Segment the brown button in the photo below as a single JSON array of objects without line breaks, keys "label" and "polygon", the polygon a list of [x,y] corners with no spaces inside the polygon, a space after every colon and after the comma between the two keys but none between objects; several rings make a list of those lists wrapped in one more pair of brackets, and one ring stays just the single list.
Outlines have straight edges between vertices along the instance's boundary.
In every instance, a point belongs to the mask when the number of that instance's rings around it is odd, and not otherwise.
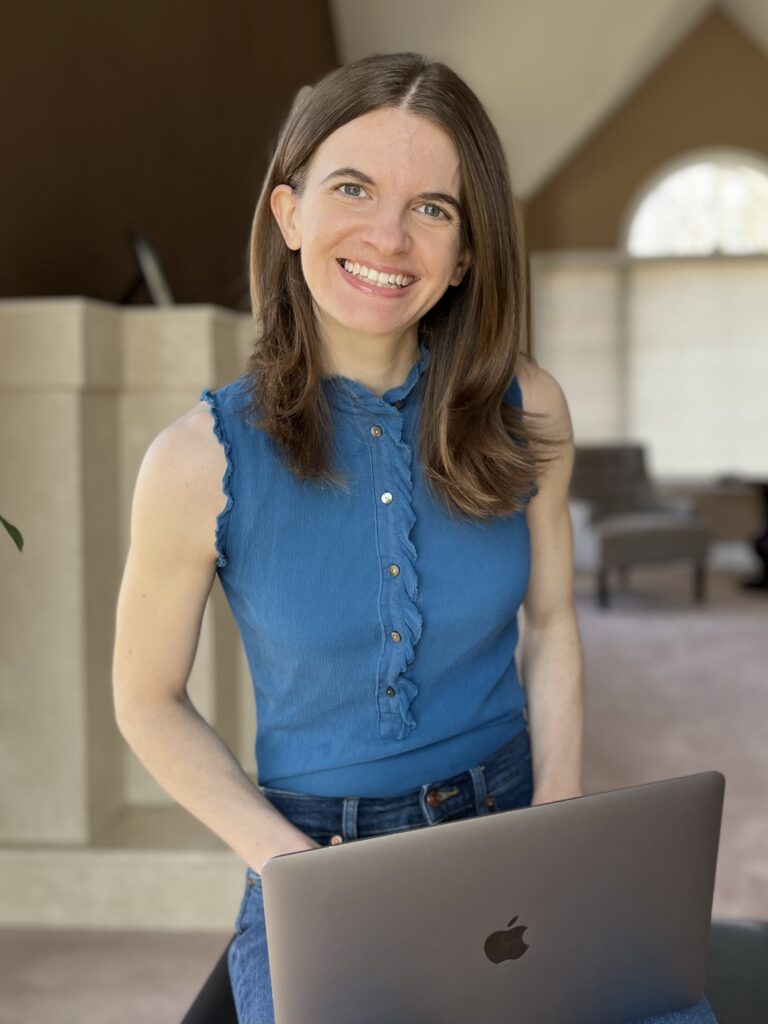
[{"label": "brown button", "polygon": [[391,639],[395,642],[399,642],[401,641],[401,637],[400,633],[396,631],[392,631],[390,634]]},{"label": "brown button", "polygon": [[432,790],[428,792],[426,799],[429,806],[435,807],[439,806],[441,802],[441,796],[436,790]]},{"label": "brown button", "polygon": [[383,432],[381,426],[374,424],[370,429],[370,433],[377,438],[381,437]]},{"label": "brown button", "polygon": [[400,572],[400,567],[396,564],[391,564],[388,568],[389,574],[394,577],[398,576]]},{"label": "brown button", "polygon": [[334,834],[330,840],[330,844],[337,845],[343,843],[343,836],[338,834]]},{"label": "brown button", "polygon": [[397,409],[401,408],[405,401],[401,399],[394,402],[393,404]]},{"label": "brown button", "polygon": [[488,796],[485,801],[485,807],[492,811],[495,807],[495,798],[492,796]]},{"label": "brown button", "polygon": [[390,686],[386,688],[386,692],[387,696],[392,697],[394,696],[396,692],[395,689]]}]

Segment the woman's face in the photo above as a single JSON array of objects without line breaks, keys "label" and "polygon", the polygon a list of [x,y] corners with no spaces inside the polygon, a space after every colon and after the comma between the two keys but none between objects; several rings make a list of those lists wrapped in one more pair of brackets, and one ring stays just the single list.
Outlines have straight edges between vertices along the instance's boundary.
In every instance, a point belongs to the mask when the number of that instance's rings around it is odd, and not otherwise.
[{"label": "woman's face", "polygon": [[[459,201],[461,180],[459,155],[449,135],[431,122],[407,111],[381,107],[341,126],[318,147],[309,165],[303,194],[295,195],[286,184],[275,187],[270,201],[288,247],[301,250],[302,268],[320,320],[331,338],[350,333],[399,339],[414,329],[423,315],[436,304],[449,286],[458,284],[469,260],[460,250],[461,228]],[[405,287],[389,288],[378,278],[371,280],[371,271],[405,276]],[[348,272],[357,265],[370,271],[366,279]]]}]

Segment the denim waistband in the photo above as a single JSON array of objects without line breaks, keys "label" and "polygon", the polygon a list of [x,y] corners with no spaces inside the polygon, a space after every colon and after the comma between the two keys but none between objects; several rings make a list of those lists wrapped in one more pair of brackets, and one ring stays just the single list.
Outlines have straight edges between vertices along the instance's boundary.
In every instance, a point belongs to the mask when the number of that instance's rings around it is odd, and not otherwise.
[{"label": "denim waistband", "polygon": [[298,827],[321,842],[331,834],[334,842],[385,834],[463,817],[490,813],[496,808],[494,795],[531,772],[531,751],[529,734],[526,728],[482,762],[457,775],[429,782],[408,793],[392,797],[325,797],[262,786],[258,789],[280,812]]}]

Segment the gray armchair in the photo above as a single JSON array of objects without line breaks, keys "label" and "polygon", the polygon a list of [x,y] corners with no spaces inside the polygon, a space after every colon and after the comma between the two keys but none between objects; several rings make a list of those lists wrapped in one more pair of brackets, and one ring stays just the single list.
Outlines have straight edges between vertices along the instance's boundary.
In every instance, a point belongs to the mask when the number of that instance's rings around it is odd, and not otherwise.
[{"label": "gray armchair", "polygon": [[617,570],[626,584],[629,567],[636,564],[688,560],[693,563],[695,600],[703,602],[705,595],[706,560],[710,541],[710,531],[696,516],[690,502],[661,503],[647,474],[643,446],[635,444],[577,446],[569,497],[574,536],[574,560],[576,569],[595,573],[596,579],[596,600],[601,608],[609,605],[608,579],[610,571]]}]

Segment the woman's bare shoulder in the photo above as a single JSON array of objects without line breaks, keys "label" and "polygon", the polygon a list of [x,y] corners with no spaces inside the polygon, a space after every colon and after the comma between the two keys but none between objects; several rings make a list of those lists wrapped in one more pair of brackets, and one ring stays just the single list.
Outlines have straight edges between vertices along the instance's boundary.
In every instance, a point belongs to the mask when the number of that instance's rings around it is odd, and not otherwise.
[{"label": "woman's bare shoulder", "polygon": [[528,355],[519,353],[516,372],[522,395],[523,407],[526,411],[544,415],[551,424],[570,428],[570,417],[566,397],[559,383],[551,373],[541,367]]},{"label": "woman's bare shoulder", "polygon": [[215,520],[227,501],[221,486],[227,466],[225,452],[213,429],[213,419],[210,407],[201,401],[161,430],[151,441],[144,455],[137,480],[137,502],[134,509],[143,508],[156,514],[159,507],[168,513],[167,522],[176,521],[188,540],[215,561]]},{"label": "woman's bare shoulder", "polygon": [[221,443],[215,434],[212,410],[206,402],[200,401],[193,407],[163,428],[150,444],[149,450],[154,450],[157,458],[167,462],[167,469],[174,469],[200,483],[206,482],[210,477],[220,483],[222,475],[216,476],[219,470],[224,471],[226,467],[226,457]]}]

